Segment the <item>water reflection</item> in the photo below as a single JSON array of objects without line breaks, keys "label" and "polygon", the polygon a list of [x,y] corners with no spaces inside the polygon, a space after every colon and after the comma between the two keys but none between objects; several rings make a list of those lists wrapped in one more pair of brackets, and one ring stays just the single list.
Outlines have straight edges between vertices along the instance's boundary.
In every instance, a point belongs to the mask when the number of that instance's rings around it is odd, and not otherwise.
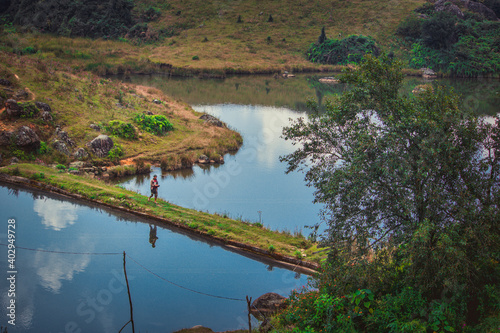
[{"label": "water reflection", "polygon": [[156,246],[156,241],[158,240],[157,233],[157,226],[155,225],[149,224],[150,229],[149,234],[149,242],[152,246],[154,249]]},{"label": "water reflection", "polygon": [[[72,326],[72,331],[93,332],[117,332],[129,319],[127,292],[124,284],[122,250],[135,261],[127,260],[127,271],[133,298],[136,327],[142,331],[157,332],[169,332],[201,324],[219,331],[245,328],[247,322],[246,303],[213,298],[193,292],[179,286],[210,294],[244,299],[246,294],[255,298],[267,292],[275,292],[284,295],[306,283],[306,278],[268,261],[259,261],[250,254],[244,256],[226,250],[194,235],[180,234],[150,221],[134,218],[127,214],[116,215],[113,210],[92,208],[70,200],[68,207],[60,206],[61,197],[52,195],[42,196],[39,191],[13,189],[0,186],[0,198],[4,209],[0,209],[0,225],[5,231],[8,218],[16,218],[18,277],[16,299],[21,305],[16,312],[17,322],[15,332],[61,332]],[[58,218],[39,209],[37,200],[51,208],[57,209],[64,214],[73,206],[72,223],[61,228]],[[2,308],[9,302],[4,284],[0,284],[0,301]],[[6,271],[8,255],[1,255],[0,267]],[[0,233],[0,244],[7,244],[6,233]],[[266,269],[269,265],[274,265],[272,272]],[[97,255],[112,252],[116,255]]]},{"label": "water reflection", "polygon": [[41,219],[42,224],[57,231],[65,228],[74,223],[77,219],[77,206],[71,203],[57,200],[50,199],[46,199],[42,198],[37,198],[34,200],[33,209],[38,215]]},{"label": "water reflection", "polygon": [[[327,84],[319,82],[320,77],[331,76],[331,74],[299,74],[294,78],[286,79],[263,75],[255,76],[231,76],[224,79],[202,79],[171,77],[160,75],[133,75],[127,78],[117,77],[123,80],[158,88],[174,98],[179,98],[192,105],[213,105],[223,103],[279,107],[284,107],[296,111],[309,111],[306,101],[313,98],[320,106],[324,106],[327,99],[340,94],[348,88],[342,84]],[[462,104],[464,108],[478,114],[494,115],[499,112],[498,105],[500,105],[500,81],[493,79],[458,79],[437,79],[433,82],[451,87],[462,97]],[[403,82],[402,93],[408,94],[418,85],[432,82],[419,77],[407,77]]]},{"label": "water reflection", "polygon": [[[59,252],[61,248],[60,245],[54,245],[49,247],[52,252],[35,252],[33,265],[39,278],[39,282],[42,287],[57,295],[61,290],[64,281],[71,281],[76,274],[84,272],[90,263],[91,259],[89,254],[76,254],[69,257],[65,254]],[[93,252],[95,248],[92,240],[87,235],[79,235],[69,244],[64,244],[65,251],[73,252],[82,251],[89,253]]]}]

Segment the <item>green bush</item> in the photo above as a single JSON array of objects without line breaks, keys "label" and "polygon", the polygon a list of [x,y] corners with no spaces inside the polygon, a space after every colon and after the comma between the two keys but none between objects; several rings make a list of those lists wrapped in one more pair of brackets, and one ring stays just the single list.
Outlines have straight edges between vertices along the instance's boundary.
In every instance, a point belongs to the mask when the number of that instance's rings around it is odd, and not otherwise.
[{"label": "green bush", "polygon": [[421,19],[413,15],[410,15],[404,20],[400,23],[396,31],[396,33],[402,36],[415,40],[419,39],[421,37],[422,29],[421,31],[422,24],[424,20]]},{"label": "green bush", "polygon": [[40,141],[40,146],[38,150],[38,154],[44,154],[48,153],[49,149],[48,145],[44,141]]},{"label": "green bush", "polygon": [[326,39],[322,44],[315,43],[311,45],[307,52],[307,59],[313,62],[325,64],[338,64],[343,65],[351,63],[359,63],[365,54],[379,55],[379,49],[375,44],[375,40],[370,37],[359,35],[352,35],[342,39]]},{"label": "green bush", "polygon": [[124,152],[123,147],[119,144],[115,143],[111,150],[108,153],[108,158],[115,161],[119,160],[120,158],[124,156],[125,153]]},{"label": "green bush", "polygon": [[33,118],[37,115],[38,115],[40,111],[39,110],[36,106],[34,102],[30,101],[26,102],[18,102],[18,106],[21,108],[20,117],[21,118]]},{"label": "green bush", "polygon": [[137,114],[133,119],[143,130],[147,131],[156,135],[163,135],[170,131],[174,129],[172,124],[170,122],[165,116],[161,115],[153,115]]},{"label": "green bush", "polygon": [[456,29],[457,17],[450,13],[442,11],[436,13],[428,19],[423,21],[421,27],[421,37],[424,44],[432,48],[439,49],[447,48],[457,41],[457,33]]},{"label": "green bush", "polygon": [[126,139],[137,139],[137,134],[135,129],[133,125],[119,120],[113,120],[108,123],[108,124],[104,126],[105,130],[110,134]]},{"label": "green bush", "polygon": [[78,1],[65,1],[63,6],[60,0],[46,0],[44,1],[12,1],[7,13],[14,24],[28,26],[32,26],[39,30],[66,36],[105,37],[103,38],[117,37],[125,33],[132,24],[131,10],[134,6],[134,2],[130,0]]}]

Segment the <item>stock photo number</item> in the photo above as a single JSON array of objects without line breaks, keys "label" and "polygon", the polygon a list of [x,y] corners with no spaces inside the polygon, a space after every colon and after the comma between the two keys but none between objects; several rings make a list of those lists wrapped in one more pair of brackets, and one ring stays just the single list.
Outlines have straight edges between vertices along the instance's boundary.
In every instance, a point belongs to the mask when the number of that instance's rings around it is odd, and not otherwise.
[{"label": "stock photo number", "polygon": [[8,299],[7,314],[9,324],[15,326],[16,316],[16,277],[17,273],[16,266],[16,249],[15,245],[16,235],[16,219],[8,219],[8,246],[7,257],[8,261],[7,280],[9,284],[9,288],[7,292]]}]

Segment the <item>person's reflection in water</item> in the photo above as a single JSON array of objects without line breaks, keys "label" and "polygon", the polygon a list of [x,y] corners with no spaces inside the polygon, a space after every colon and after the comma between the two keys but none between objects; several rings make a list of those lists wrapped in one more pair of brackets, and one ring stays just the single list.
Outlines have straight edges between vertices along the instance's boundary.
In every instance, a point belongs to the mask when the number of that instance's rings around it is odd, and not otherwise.
[{"label": "person's reflection in water", "polygon": [[155,224],[154,226],[150,224],[149,223],[150,228],[149,239],[150,244],[151,242],[153,249],[155,246],[156,240],[158,239],[157,234],[157,227]]}]

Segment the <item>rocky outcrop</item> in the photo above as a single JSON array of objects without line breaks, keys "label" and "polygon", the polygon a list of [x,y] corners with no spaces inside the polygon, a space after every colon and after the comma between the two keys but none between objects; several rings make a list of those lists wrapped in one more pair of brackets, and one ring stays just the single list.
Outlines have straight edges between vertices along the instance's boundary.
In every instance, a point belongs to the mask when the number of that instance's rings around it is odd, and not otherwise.
[{"label": "rocky outcrop", "polygon": [[91,149],[92,153],[98,157],[105,157],[112,148],[114,144],[112,140],[109,136],[102,134],[86,144],[90,149]]},{"label": "rocky outcrop", "polygon": [[12,84],[9,80],[2,78],[0,78],[0,85],[7,86],[12,86]]},{"label": "rocky outcrop", "polygon": [[420,70],[422,73],[422,77],[425,78],[436,78],[437,76],[437,75],[432,69],[428,68],[421,68]]},{"label": "rocky outcrop", "polygon": [[477,13],[481,15],[488,20],[498,21],[498,18],[494,11],[488,7],[483,4],[479,2],[465,0],[463,1],[462,1],[467,9],[473,12]]},{"label": "rocky outcrop", "polygon": [[86,150],[85,149],[80,147],[81,148],[76,149],[75,153],[73,155],[75,158],[80,159],[84,159],[88,157],[88,154]]},{"label": "rocky outcrop", "polygon": [[70,156],[71,154],[71,153],[67,146],[65,142],[56,139],[52,144],[53,148],[57,151],[65,155]]},{"label": "rocky outcrop", "polygon": [[41,102],[37,101],[36,100],[35,105],[39,110],[43,111],[52,112],[51,108],[48,104]]},{"label": "rocky outcrop", "polygon": [[207,114],[203,114],[199,119],[200,119],[204,120],[205,123],[215,126],[224,128],[225,126],[226,128],[226,124],[215,117],[211,115]]},{"label": "rocky outcrop", "polygon": [[450,13],[456,16],[461,19],[463,19],[464,15],[460,8],[455,4],[454,3],[449,1],[450,0],[439,0],[435,2],[434,8],[436,12],[440,12],[441,11]]},{"label": "rocky outcrop", "polygon": [[96,131],[100,131],[101,129],[101,127],[97,124],[92,123],[92,124],[89,125],[90,128]]},{"label": "rocky outcrop", "polygon": [[74,141],[70,138],[68,134],[59,127],[57,127],[55,133],[58,139],[63,141],[67,145],[71,147],[75,147],[76,145]]},{"label": "rocky outcrop", "polygon": [[20,147],[32,149],[38,149],[40,146],[40,140],[38,136],[35,132],[34,130],[27,126],[21,126],[16,133],[15,144]]},{"label": "rocky outcrop", "polygon": [[53,118],[51,113],[47,111],[43,111],[41,114],[41,117],[44,122],[48,122],[53,121]]},{"label": "rocky outcrop", "polygon": [[264,314],[267,313],[273,313],[284,308],[285,306],[284,302],[286,298],[276,293],[269,292],[259,297],[252,303],[251,308],[252,311],[257,311]]},{"label": "rocky outcrop", "polygon": [[4,131],[0,132],[0,146],[7,146],[11,144],[13,142],[11,141],[13,134],[13,132],[9,131]]},{"label": "rocky outcrop", "polygon": [[8,99],[5,103],[5,107],[6,107],[5,111],[8,116],[12,118],[15,117],[19,117],[21,112],[21,108],[18,104],[16,100],[12,99]]}]

